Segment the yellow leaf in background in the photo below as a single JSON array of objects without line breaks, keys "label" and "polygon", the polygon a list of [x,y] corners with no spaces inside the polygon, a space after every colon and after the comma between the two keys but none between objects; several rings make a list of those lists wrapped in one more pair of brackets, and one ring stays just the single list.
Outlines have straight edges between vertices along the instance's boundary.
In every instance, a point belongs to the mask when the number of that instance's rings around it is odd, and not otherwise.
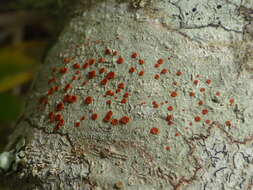
[{"label": "yellow leaf in background", "polygon": [[33,75],[32,73],[28,72],[24,73],[20,73],[13,76],[11,76],[7,77],[0,81],[0,92],[3,92],[8,90],[16,86],[18,86],[32,79]]},{"label": "yellow leaf in background", "polygon": [[38,64],[40,61],[40,57],[37,55],[41,54],[42,55],[46,43],[42,42],[25,42],[14,46],[10,46],[5,48],[0,49],[0,92],[2,92],[10,89],[20,85],[32,79],[33,74],[34,74]]}]

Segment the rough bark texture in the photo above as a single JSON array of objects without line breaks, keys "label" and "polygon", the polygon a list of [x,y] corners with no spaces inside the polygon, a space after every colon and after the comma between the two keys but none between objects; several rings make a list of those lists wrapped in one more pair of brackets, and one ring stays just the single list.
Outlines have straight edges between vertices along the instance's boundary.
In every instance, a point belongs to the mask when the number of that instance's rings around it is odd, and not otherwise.
[{"label": "rough bark texture", "polygon": [[17,125],[17,129],[10,139],[10,143],[0,158],[0,166],[5,173],[0,183],[7,184],[13,189],[55,190],[59,189],[70,190],[106,190],[110,189],[143,190],[199,190],[236,189],[251,190],[253,185],[253,151],[252,147],[253,135],[252,125],[253,117],[253,84],[252,79],[253,63],[252,46],[253,34],[252,13],[253,2],[249,0],[191,0],[155,0],[123,1],[106,0],[108,1],[81,2],[74,12],[75,16],[67,24],[55,45],[51,50],[39,73],[27,102],[26,112]]}]

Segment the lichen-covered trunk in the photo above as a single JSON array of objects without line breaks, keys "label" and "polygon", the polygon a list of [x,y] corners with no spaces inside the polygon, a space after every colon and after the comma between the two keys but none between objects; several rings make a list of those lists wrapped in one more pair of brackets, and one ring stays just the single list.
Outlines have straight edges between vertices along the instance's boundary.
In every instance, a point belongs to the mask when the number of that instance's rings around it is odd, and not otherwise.
[{"label": "lichen-covered trunk", "polygon": [[2,173],[0,184],[11,186],[11,190],[59,190],[108,190],[112,189],[139,190],[199,190],[236,189],[251,190],[253,185],[253,77],[253,48],[252,1],[180,0],[174,1],[152,0],[118,1],[114,0],[86,2],[80,0],[80,5],[73,10],[74,16],[65,27],[57,42],[51,50],[36,79],[28,101],[26,111],[18,123],[5,152],[0,155],[0,166]]}]

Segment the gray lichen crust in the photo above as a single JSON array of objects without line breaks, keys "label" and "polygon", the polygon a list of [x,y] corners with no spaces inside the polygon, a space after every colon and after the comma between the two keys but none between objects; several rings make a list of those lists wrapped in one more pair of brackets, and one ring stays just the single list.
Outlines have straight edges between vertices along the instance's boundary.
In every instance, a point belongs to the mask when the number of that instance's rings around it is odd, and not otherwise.
[{"label": "gray lichen crust", "polygon": [[57,43],[51,51],[37,79],[25,113],[24,125],[28,125],[34,134],[27,145],[25,151],[27,163],[18,174],[21,179],[28,176],[43,181],[33,189],[86,189],[105,190],[110,189],[143,190],[216,189],[252,189],[252,137],[253,106],[252,57],[250,53],[253,30],[250,21],[251,3],[240,4],[236,1],[204,1],[200,0],[188,1],[184,0],[172,1],[134,1],[136,10],[127,2],[118,3],[112,0],[98,2],[92,6],[77,7],[84,12],[74,17],[64,29]]}]

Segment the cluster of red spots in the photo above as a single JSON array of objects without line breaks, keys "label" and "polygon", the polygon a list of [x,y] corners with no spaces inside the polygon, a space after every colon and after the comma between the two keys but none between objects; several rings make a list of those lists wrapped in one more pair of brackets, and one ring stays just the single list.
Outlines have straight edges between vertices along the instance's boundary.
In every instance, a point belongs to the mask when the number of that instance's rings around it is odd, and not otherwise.
[{"label": "cluster of red spots", "polygon": [[171,97],[177,97],[178,95],[176,91],[172,91],[174,92],[171,92],[170,96],[171,94]]},{"label": "cluster of red spots", "polygon": [[101,74],[106,72],[106,67],[105,69],[104,67],[100,69],[99,72]]},{"label": "cluster of red spots", "polygon": [[165,68],[161,70],[163,71],[160,72],[160,74],[164,74],[168,73],[168,69]]},{"label": "cluster of red spots", "polygon": [[174,107],[173,106],[169,106],[167,107],[168,111],[173,111],[174,109]]},{"label": "cluster of red spots", "polygon": [[96,75],[96,70],[91,70],[93,71],[88,72],[88,77],[89,79],[93,79]]},{"label": "cluster of red spots", "polygon": [[67,84],[64,89],[66,91],[72,88],[72,85],[71,84]]},{"label": "cluster of red spots", "polygon": [[77,96],[75,95],[70,95],[68,94],[64,96],[64,98],[63,102],[72,103],[76,102],[77,100]]},{"label": "cluster of red spots", "polygon": [[117,61],[118,64],[123,64],[125,61],[126,60],[122,57],[119,57]]},{"label": "cluster of red spots", "polygon": [[193,119],[197,122],[200,122],[201,121],[201,117],[200,116],[197,116]]},{"label": "cluster of red spots", "polygon": [[110,112],[109,110],[103,120],[105,122],[109,122],[111,119],[113,115],[113,113],[110,109]]},{"label": "cluster of red spots", "polygon": [[55,131],[59,130],[65,123],[64,119],[63,119],[59,121],[58,122],[55,127],[54,130]]},{"label": "cluster of red spots", "polygon": [[106,95],[109,96],[114,96],[115,93],[111,90],[107,90],[109,91],[106,91]]},{"label": "cluster of red spots", "polygon": [[183,73],[181,71],[177,71],[176,74],[177,76],[181,76]]},{"label": "cluster of red spots", "polygon": [[209,112],[208,109],[203,109],[202,112],[203,115],[209,114],[207,113]]},{"label": "cluster of red spots", "polygon": [[136,68],[135,67],[131,67],[129,70],[129,73],[133,73],[136,72]]},{"label": "cluster of red spots", "polygon": [[131,56],[133,58],[137,58],[139,55],[139,53],[135,52],[133,52]]},{"label": "cluster of red spots", "polygon": [[84,103],[87,104],[91,104],[93,102],[93,98],[90,96],[89,96],[85,98]]},{"label": "cluster of red spots", "polygon": [[62,68],[60,68],[59,72],[63,74],[67,73],[68,72],[68,68],[64,67]]},{"label": "cluster of red spots", "polygon": [[124,124],[124,125],[130,122],[130,118],[127,116],[122,116],[124,117],[120,118],[119,122],[122,124]]},{"label": "cluster of red spots", "polygon": [[159,108],[159,104],[155,101],[152,102],[153,108]]},{"label": "cluster of red spots", "polygon": [[158,135],[160,132],[159,128],[154,127],[150,129],[150,133],[156,135]]},{"label": "cluster of red spots", "polygon": [[93,120],[97,120],[99,116],[98,115],[97,113],[93,113],[91,116],[92,121]]},{"label": "cluster of red spots", "polygon": [[144,71],[143,70],[139,72],[139,76],[143,76],[144,75]]},{"label": "cluster of red spots", "polygon": [[139,64],[141,65],[145,64],[145,60],[141,59],[139,59]]},{"label": "cluster of red spots", "polygon": [[159,74],[155,74],[154,78],[158,80],[160,77],[160,75]]},{"label": "cluster of red spots", "polygon": [[75,63],[73,66],[74,69],[80,69],[81,67],[79,63]]}]

